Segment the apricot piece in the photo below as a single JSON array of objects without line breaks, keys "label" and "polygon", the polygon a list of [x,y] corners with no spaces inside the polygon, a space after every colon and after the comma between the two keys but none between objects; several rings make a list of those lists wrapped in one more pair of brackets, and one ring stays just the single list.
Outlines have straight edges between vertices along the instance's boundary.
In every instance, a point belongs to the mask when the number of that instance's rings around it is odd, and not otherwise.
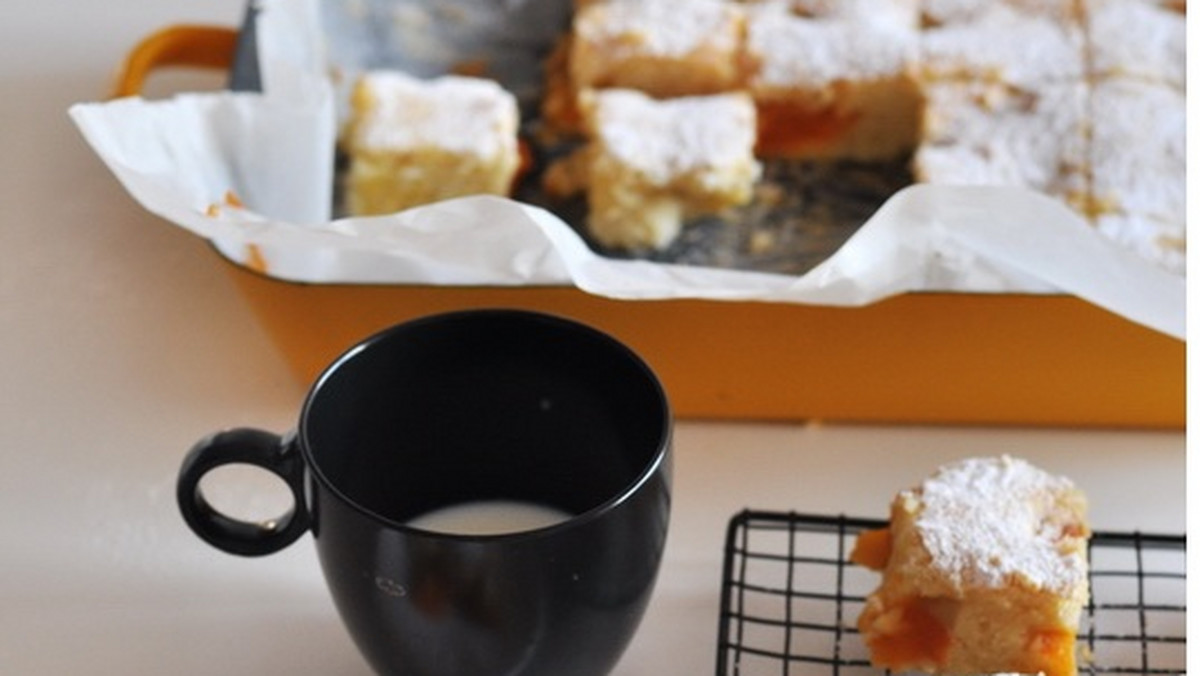
[{"label": "apricot piece", "polygon": [[891,554],[892,545],[890,528],[885,528],[863,531],[858,536],[850,556],[850,561],[873,570],[882,570],[886,566]]},{"label": "apricot piece", "polygon": [[886,631],[874,631],[867,633],[864,637],[871,650],[871,663],[878,667],[894,669],[907,669],[914,665],[939,666],[945,664],[951,645],[951,638],[948,628],[931,610],[917,600],[913,600],[895,605],[885,612],[885,617],[880,617],[874,624],[875,629],[886,627]]}]

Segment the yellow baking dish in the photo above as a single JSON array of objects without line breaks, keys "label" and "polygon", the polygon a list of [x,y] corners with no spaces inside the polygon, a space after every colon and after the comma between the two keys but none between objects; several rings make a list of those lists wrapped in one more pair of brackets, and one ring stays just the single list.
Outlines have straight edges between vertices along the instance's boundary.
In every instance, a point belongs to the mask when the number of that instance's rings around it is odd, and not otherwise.
[{"label": "yellow baking dish", "polygon": [[[300,379],[306,382],[341,351],[369,333],[399,321],[436,312],[473,307],[518,307],[565,315],[606,330],[638,351],[657,371],[668,389],[674,410],[680,417],[779,420],[821,419],[847,421],[1183,428],[1186,420],[1185,343],[1129,321],[1075,297],[1060,295],[960,293],[910,293],[858,308],[706,300],[628,301],[599,297],[572,287],[483,287],[298,283],[270,277],[226,259],[231,276]],[[227,68],[233,63],[237,29],[178,25],[153,34],[133,49],[120,72],[114,91],[120,95],[136,94],[153,70],[174,65]]]}]

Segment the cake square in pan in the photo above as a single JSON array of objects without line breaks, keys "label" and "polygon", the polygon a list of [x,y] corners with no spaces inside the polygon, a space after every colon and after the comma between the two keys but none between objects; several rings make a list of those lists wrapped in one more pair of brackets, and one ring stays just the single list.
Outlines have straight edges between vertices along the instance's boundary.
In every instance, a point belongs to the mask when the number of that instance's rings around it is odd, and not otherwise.
[{"label": "cake square in pan", "polygon": [[717,211],[749,201],[762,167],[754,157],[755,109],[748,95],[737,93],[658,100],[633,90],[610,89],[594,91],[585,101],[585,115],[590,141],[582,153],[586,166],[586,188],[589,210],[587,225],[591,234],[604,245],[632,248],[660,247],[677,237],[685,217]]},{"label": "cake square in pan", "polygon": [[1089,38],[1089,54],[1092,76],[1096,78],[1117,77],[1132,77],[1174,87],[1181,91],[1186,88],[1186,17],[1181,5],[1175,5],[1158,0],[1083,0]]},{"label": "cake square in pan", "polygon": [[365,73],[355,84],[351,99],[351,112],[343,145],[350,161],[344,180],[346,209],[352,215],[385,214],[444,199],[475,194],[508,195],[520,164],[517,135],[519,120],[517,99],[493,81],[459,76],[445,76],[426,80],[393,70],[378,70]]},{"label": "cake square in pan", "polygon": [[1078,0],[919,0],[922,25],[933,28],[947,24],[963,24],[977,21],[998,7],[1023,15],[1044,18],[1061,23],[1077,23],[1081,17],[1081,10]]},{"label": "cake square in pan", "polygon": [[1079,206],[1086,202],[1088,153],[1087,88],[1082,81],[1045,85],[1034,91],[1016,89],[997,83],[981,81],[965,82],[950,80],[926,86],[927,105],[924,112],[922,143],[915,154],[913,164],[915,177],[921,181],[951,185],[994,185],[1027,188],[1060,198],[1070,204]]},{"label": "cake square in pan", "polygon": [[838,10],[815,14],[821,3],[808,0],[814,6],[805,13],[796,13],[791,3],[758,5],[748,8],[744,60],[747,87],[759,108],[759,154],[766,157],[819,157],[867,160],[894,158],[912,150],[916,142],[921,96],[916,78],[917,31],[915,27],[915,11],[906,15],[903,2],[875,3],[890,8],[865,21],[848,7],[861,7],[862,3],[850,3]]},{"label": "cake square in pan", "polygon": [[931,80],[954,79],[980,79],[999,82],[1020,88],[1035,89],[1044,84],[1082,79],[1086,76],[1085,33],[1082,20],[1072,17],[1066,19],[1045,13],[1022,11],[1011,3],[994,3],[979,14],[961,22],[949,22],[928,28],[921,33],[920,60],[923,76]]},{"label": "cake square in pan", "polygon": [[718,93],[737,88],[740,78],[737,55],[740,48],[743,25],[742,8],[736,4],[710,0],[645,0],[637,2],[594,2],[580,8],[573,21],[569,66],[571,82],[576,90],[607,87],[636,89],[657,97],[685,96]]}]

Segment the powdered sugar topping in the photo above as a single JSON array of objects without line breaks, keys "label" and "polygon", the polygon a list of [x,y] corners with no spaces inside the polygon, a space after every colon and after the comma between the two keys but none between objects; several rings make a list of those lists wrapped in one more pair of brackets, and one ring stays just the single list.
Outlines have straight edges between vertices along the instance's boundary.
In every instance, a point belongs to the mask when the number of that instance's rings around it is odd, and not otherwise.
[{"label": "powdered sugar topping", "polygon": [[1146,215],[1181,224],[1186,221],[1186,142],[1187,110],[1185,94],[1172,88],[1129,78],[1115,78],[1100,82],[1092,90],[1092,128],[1091,162],[1098,209],[1118,209],[1125,212]]},{"label": "powdered sugar topping", "polygon": [[459,76],[447,76],[424,80],[396,71],[375,71],[364,75],[362,84],[371,103],[354,131],[353,142],[360,147],[371,149],[401,149],[425,146],[436,146],[450,151],[487,157],[515,151],[518,114],[516,98],[493,81]]},{"label": "powdered sugar topping", "polygon": [[1004,5],[997,5],[977,20],[962,24],[950,24],[922,32],[920,60],[927,76],[937,78],[970,76],[992,78],[1022,87],[1033,88],[1052,81],[1077,80],[1085,75],[1083,30],[1079,25],[1060,23],[1047,17],[1017,12]]},{"label": "powdered sugar topping", "polygon": [[[976,20],[999,5],[1023,14],[1043,16],[1058,21],[1069,21],[1077,12],[1074,0],[922,0],[921,8],[926,22],[935,25],[947,23],[962,23]],[[1129,0],[1119,0],[1125,3]]]},{"label": "powdered sugar topping", "polygon": [[772,5],[749,12],[747,27],[747,51],[758,64],[756,84],[773,87],[823,87],[837,81],[892,77],[905,72],[914,59],[917,45],[917,32],[901,24],[888,25],[882,22],[860,22],[839,18],[810,18],[789,14]]},{"label": "powdered sugar topping", "polygon": [[1089,5],[1088,21],[1091,44],[1092,68],[1096,74],[1104,76],[1134,76],[1171,85],[1182,91],[1186,86],[1186,20],[1178,14],[1154,3],[1132,2],[1128,0],[1093,0]]},{"label": "powdered sugar topping", "polygon": [[635,91],[618,89],[597,92],[596,101],[600,136],[609,153],[624,163],[637,168],[651,181],[663,186],[679,174],[750,163],[755,135],[755,111],[749,98],[741,94],[733,94],[656,100]]},{"label": "powdered sugar topping", "polygon": [[926,141],[916,152],[916,170],[923,180],[946,184],[991,184],[1025,187],[1060,196],[1082,191],[1086,153],[1086,87],[1082,82],[1047,85],[1034,92],[1015,90],[994,83],[946,81],[927,85]]},{"label": "powdered sugar topping", "polygon": [[1051,475],[1022,460],[1006,457],[969,459],[944,467],[915,490],[925,505],[915,522],[936,567],[946,571],[956,583],[966,586],[996,587],[1014,582],[1065,593],[1083,581],[1086,575],[1086,561],[1080,547],[1064,546],[1086,534],[1085,526],[1077,521],[1083,498],[1068,479]]},{"label": "powdered sugar topping", "polygon": [[577,34],[590,41],[610,43],[612,48],[633,47],[655,55],[681,57],[705,45],[725,51],[731,50],[736,46],[740,14],[737,7],[714,0],[643,0],[636,2],[622,2],[604,3],[588,6],[574,26]]}]

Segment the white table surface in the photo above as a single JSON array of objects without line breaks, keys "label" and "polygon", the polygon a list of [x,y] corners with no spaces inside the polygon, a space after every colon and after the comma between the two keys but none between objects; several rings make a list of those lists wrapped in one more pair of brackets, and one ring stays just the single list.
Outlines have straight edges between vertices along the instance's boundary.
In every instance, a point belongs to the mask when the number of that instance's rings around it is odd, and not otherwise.
[{"label": "white table surface", "polygon": [[[118,61],[141,36],[164,25],[186,21],[237,23],[243,0],[80,2],[68,0],[8,0],[0,27],[0,253],[0,577],[0,674],[366,674],[367,669],[342,630],[324,588],[308,536],[281,554],[249,560],[219,553],[189,534],[175,510],[172,484],[183,453],[199,437],[222,426],[251,425],[281,432],[292,426],[304,389],[291,375],[206,244],[142,211],[94,156],[66,117],[70,103],[101,98]],[[1090,493],[1095,528],[1181,533],[1185,527],[1185,438],[1182,432],[901,427],[682,421],[678,427],[674,512],[662,576],[642,628],[616,673],[647,676],[707,674],[714,668],[721,544],[727,518],[744,507],[883,516],[891,494],[942,463],[965,455],[1013,453],[1072,477]],[[270,512],[274,495],[255,473],[228,473],[222,485],[230,506]],[[163,75],[149,91],[217,85],[211,76]]]}]

